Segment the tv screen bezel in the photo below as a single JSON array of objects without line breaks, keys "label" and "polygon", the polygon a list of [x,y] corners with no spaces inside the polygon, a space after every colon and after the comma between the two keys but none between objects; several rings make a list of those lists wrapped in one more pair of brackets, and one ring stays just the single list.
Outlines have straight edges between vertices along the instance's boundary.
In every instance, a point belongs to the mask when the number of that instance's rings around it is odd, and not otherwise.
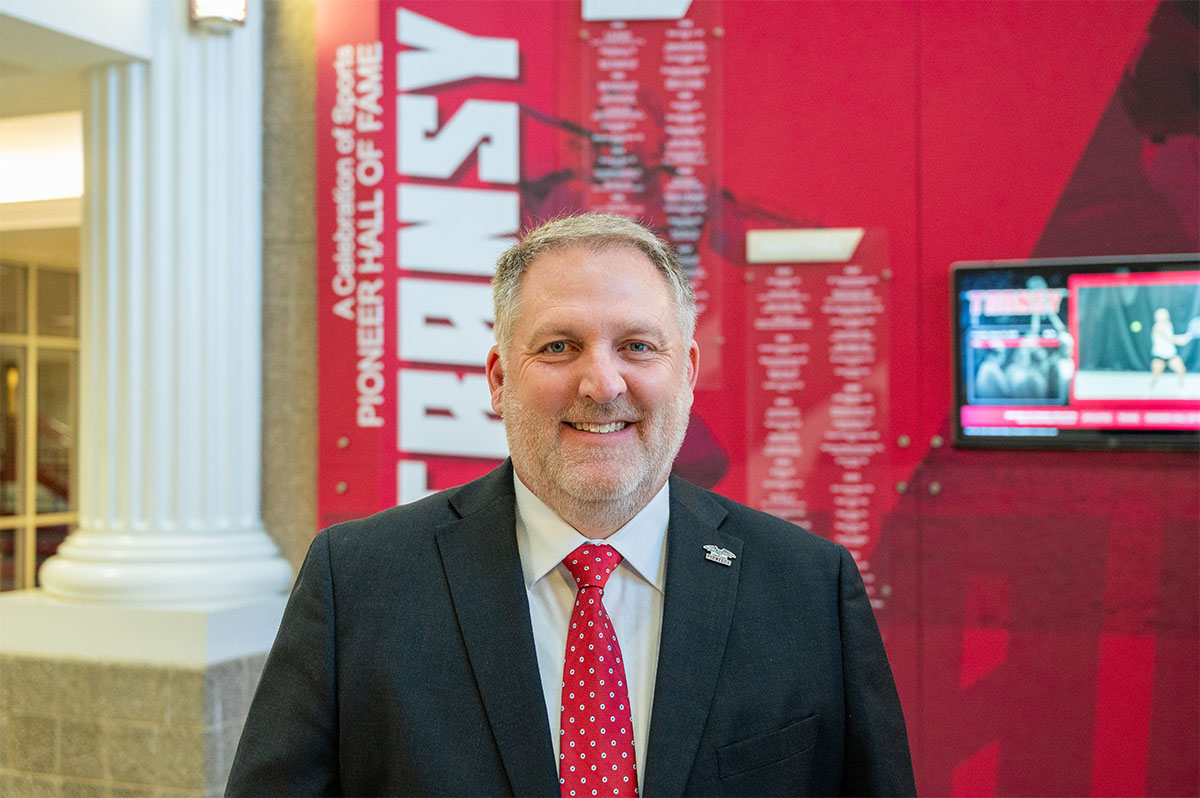
[{"label": "tv screen bezel", "polygon": [[962,408],[968,405],[968,387],[963,365],[964,330],[960,318],[961,276],[967,273],[986,270],[1029,271],[1054,269],[1071,273],[1112,274],[1124,268],[1145,272],[1200,270],[1200,253],[1051,258],[961,261],[950,264],[950,331],[952,342],[952,444],[961,449],[1084,451],[1107,450],[1200,452],[1200,430],[1068,429],[1053,435],[966,435],[962,423]]}]

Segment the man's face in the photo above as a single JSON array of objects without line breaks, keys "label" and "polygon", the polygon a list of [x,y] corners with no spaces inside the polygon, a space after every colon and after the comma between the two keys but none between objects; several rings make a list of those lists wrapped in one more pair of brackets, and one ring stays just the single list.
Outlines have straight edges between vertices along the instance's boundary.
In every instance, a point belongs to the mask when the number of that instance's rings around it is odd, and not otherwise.
[{"label": "man's face", "polygon": [[495,346],[488,355],[487,368],[493,409],[504,417],[510,453],[519,478],[554,510],[578,502],[634,501],[636,511],[663,485],[686,430],[698,365],[698,349],[694,340],[685,340],[679,324],[673,294],[666,280],[644,254],[632,247],[621,246],[598,252],[576,247],[549,252],[535,259],[522,279],[520,315],[513,322],[511,341],[503,354]]}]

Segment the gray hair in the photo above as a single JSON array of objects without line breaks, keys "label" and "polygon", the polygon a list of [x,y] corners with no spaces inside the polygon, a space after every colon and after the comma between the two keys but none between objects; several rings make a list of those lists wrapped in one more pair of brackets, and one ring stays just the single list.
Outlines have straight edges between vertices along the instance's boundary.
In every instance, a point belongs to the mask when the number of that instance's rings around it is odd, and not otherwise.
[{"label": "gray hair", "polygon": [[508,347],[521,304],[521,285],[525,273],[536,258],[548,252],[574,247],[583,247],[595,252],[622,247],[632,247],[643,253],[665,278],[674,295],[677,319],[686,342],[694,336],[697,312],[695,296],[686,272],[673,249],[644,225],[624,217],[612,214],[584,213],[551,220],[527,232],[523,239],[500,255],[492,281],[495,337],[502,351]]}]

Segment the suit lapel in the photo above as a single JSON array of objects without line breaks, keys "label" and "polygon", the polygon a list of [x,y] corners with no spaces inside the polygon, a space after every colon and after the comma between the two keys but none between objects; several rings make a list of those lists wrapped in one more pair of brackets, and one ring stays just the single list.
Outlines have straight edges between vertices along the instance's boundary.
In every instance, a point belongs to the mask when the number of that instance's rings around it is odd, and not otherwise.
[{"label": "suit lapel", "polygon": [[737,592],[741,560],[735,558],[729,567],[705,559],[704,544],[716,544],[741,557],[742,539],[717,531],[726,511],[705,492],[673,476],[671,484],[671,506],[667,547],[666,589],[643,793],[647,795],[682,795],[702,736],[723,657]]},{"label": "suit lapel", "polygon": [[559,795],[558,782],[532,632],[532,628],[515,534],[515,510],[511,466],[505,466],[459,492],[451,501],[462,518],[437,530],[436,538],[456,614],[477,687],[512,788],[516,795]]}]

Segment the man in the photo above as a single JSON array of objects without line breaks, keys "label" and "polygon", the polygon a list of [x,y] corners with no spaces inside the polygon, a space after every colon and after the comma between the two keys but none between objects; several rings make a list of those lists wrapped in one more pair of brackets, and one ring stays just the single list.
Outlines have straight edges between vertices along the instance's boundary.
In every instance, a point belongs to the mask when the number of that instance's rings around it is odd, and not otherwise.
[{"label": "man", "polygon": [[914,787],[903,718],[879,634],[856,567],[847,551],[792,525],[668,476],[687,427],[700,354],[693,338],[696,304],[686,277],[672,250],[643,227],[620,217],[587,214],[547,223],[501,257],[493,283],[496,343],[485,360],[493,407],[504,419],[512,459],[479,481],[319,533],[302,568],[255,698],[229,779],[228,795],[625,795],[912,794]]}]

